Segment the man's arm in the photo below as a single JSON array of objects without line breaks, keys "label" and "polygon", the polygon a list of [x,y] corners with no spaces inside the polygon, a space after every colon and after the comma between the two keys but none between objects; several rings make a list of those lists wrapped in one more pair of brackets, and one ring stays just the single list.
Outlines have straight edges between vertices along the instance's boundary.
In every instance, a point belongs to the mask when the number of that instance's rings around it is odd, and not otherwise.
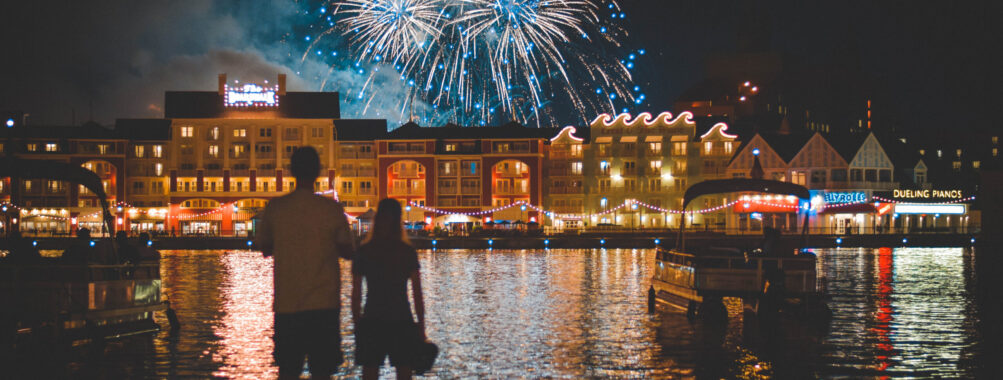
[{"label": "man's arm", "polygon": [[349,226],[343,206],[339,203],[337,203],[334,213],[333,218],[338,221],[335,233],[335,248],[339,256],[344,259],[350,260],[354,257],[356,248],[355,243],[355,239]]}]

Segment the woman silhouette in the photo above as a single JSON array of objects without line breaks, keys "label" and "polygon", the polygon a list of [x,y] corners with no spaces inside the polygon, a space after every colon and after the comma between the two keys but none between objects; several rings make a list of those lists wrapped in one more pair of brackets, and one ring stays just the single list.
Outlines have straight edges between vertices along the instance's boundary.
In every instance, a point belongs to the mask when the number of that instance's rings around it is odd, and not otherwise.
[{"label": "woman silhouette", "polygon": [[[367,240],[359,249],[353,263],[353,280],[351,304],[353,321],[356,327],[356,362],[363,365],[363,379],[378,379],[379,370],[388,355],[399,379],[410,379],[420,343],[426,339],[424,307],[419,266],[415,249],[408,243],[402,227],[402,210],[399,202],[392,199],[383,199],[379,203],[372,230]],[[407,280],[411,283],[417,321],[415,325],[407,295]],[[365,310],[361,313],[362,283],[365,279],[367,289]]]}]

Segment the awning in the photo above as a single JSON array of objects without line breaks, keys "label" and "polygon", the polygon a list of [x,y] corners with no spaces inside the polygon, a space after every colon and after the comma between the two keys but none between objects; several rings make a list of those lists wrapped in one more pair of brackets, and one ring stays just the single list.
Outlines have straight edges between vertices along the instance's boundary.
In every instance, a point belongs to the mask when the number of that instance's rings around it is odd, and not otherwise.
[{"label": "awning", "polygon": [[637,141],[637,136],[623,136],[621,137],[620,138],[620,142],[623,143],[633,143]]},{"label": "awning", "polygon": [[827,205],[819,212],[822,214],[861,214],[876,213],[877,210],[872,203],[853,203],[855,204]]},{"label": "awning", "polygon": [[663,140],[663,136],[659,135],[648,135],[650,136],[646,136],[644,141],[647,142],[659,142]]}]

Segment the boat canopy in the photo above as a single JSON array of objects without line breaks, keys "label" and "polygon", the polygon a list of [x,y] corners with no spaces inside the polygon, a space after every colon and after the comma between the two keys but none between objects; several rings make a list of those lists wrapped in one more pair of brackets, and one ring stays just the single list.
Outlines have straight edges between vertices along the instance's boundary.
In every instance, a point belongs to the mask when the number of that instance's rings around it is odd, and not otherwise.
[{"label": "boat canopy", "polygon": [[15,177],[21,179],[46,179],[66,181],[82,185],[99,197],[102,202],[106,202],[107,197],[100,177],[94,172],[79,166],[66,163],[46,160],[31,160],[15,158],[0,158],[0,177]]},{"label": "boat canopy", "polygon": [[757,179],[736,178],[734,179],[725,179],[704,181],[693,185],[687,189],[684,195],[683,210],[693,200],[702,195],[749,191],[765,193],[797,196],[802,199],[809,199],[810,195],[808,189],[803,186],[791,183],[771,180]]},{"label": "boat canopy", "polygon": [[22,179],[44,179],[66,181],[84,186],[98,197],[102,209],[104,221],[108,226],[110,232],[113,225],[106,194],[101,178],[94,172],[79,166],[67,163],[47,160],[33,160],[8,157],[0,158],[0,178],[7,177]]}]

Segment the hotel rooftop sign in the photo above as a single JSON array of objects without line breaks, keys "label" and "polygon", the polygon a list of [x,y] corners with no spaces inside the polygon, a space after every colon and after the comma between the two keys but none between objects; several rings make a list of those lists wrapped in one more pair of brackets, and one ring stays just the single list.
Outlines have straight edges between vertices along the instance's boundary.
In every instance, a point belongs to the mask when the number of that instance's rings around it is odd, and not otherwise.
[{"label": "hotel rooftop sign", "polygon": [[224,85],[224,105],[227,107],[277,107],[279,103],[279,93],[280,89],[278,85],[271,87],[265,87],[255,84],[245,84],[240,87],[231,87],[228,85]]}]

